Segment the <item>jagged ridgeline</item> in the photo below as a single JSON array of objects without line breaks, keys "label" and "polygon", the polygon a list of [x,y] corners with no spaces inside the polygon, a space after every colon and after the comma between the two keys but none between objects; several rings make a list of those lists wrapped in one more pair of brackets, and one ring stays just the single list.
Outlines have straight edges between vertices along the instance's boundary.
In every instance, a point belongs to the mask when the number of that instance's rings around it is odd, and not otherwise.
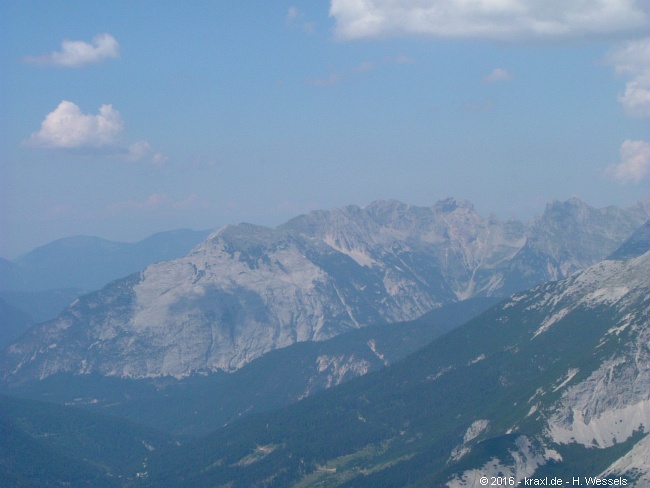
[{"label": "jagged ridgeline", "polygon": [[149,265],[144,271],[111,283],[99,291],[79,298],[55,320],[37,326],[7,348],[2,361],[2,376],[10,384],[42,379],[56,373],[95,374],[124,378],[187,377],[194,373],[231,372],[270,351],[299,342],[327,339],[368,325],[411,320],[445,304],[479,296],[506,296],[545,281],[562,278],[609,255],[648,218],[647,203],[628,208],[594,209],[576,199],[548,204],[545,214],[529,223],[481,217],[468,202],[446,199],[430,207],[417,207],[394,201],[375,202],[364,208],[353,206],[302,215],[274,229],[246,224],[223,227],[181,258]]},{"label": "jagged ridgeline", "polygon": [[[55,320],[36,326],[4,352],[2,369],[6,391],[74,404],[160,428],[179,437],[73,408],[0,397],[2,439],[0,482],[10,486],[146,486],[313,487],[480,486],[481,475],[521,481],[526,477],[596,478],[647,486],[650,481],[649,438],[650,412],[650,242],[647,231],[648,202],[626,209],[592,209],[576,199],[549,205],[544,215],[527,224],[479,217],[469,203],[446,200],[426,209],[390,201],[309,214],[272,229],[242,224],[215,232],[185,257],[156,264],[79,299]],[[419,319],[396,323],[412,314]]]},{"label": "jagged ridgeline", "polygon": [[650,433],[650,279],[650,241],[620,259],[603,261],[558,282],[548,283],[515,295],[387,369],[358,378],[279,411],[245,418],[173,451],[150,456],[141,486],[174,486],[361,487],[485,486],[480,477],[499,479],[500,486],[518,485],[528,477],[563,480],[563,486],[578,477],[582,486],[597,483],[645,487],[650,483]]}]

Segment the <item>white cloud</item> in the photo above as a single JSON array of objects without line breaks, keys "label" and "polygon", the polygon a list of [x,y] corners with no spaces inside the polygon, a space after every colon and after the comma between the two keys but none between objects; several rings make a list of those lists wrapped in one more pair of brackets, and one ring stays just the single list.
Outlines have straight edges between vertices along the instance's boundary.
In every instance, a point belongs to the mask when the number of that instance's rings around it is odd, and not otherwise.
[{"label": "white cloud", "polygon": [[130,145],[128,149],[128,159],[132,161],[138,161],[150,155],[153,150],[150,144],[146,141],[140,141]]},{"label": "white cloud", "polygon": [[607,174],[613,177],[621,183],[639,183],[650,174],[650,143],[642,140],[627,140],[622,143],[620,150],[621,160],[619,164],[610,166],[607,170]]},{"label": "white cloud", "polygon": [[152,163],[155,166],[162,167],[168,159],[167,157],[160,153],[155,151],[149,142],[143,140],[129,145],[127,153],[127,159],[131,161],[144,161]]},{"label": "white cloud", "polygon": [[56,109],[48,114],[41,124],[41,129],[30,136],[26,143],[30,145],[55,148],[96,148],[116,146],[124,128],[120,113],[110,105],[101,105],[98,115],[83,114],[77,105],[69,101],[63,100]]},{"label": "white cloud", "polygon": [[402,35],[426,35],[449,38],[471,38],[507,40],[574,38],[607,35],[638,30],[650,24],[650,4],[645,0],[331,0],[330,15],[336,19],[336,36],[343,40]]},{"label": "white cloud", "polygon": [[67,67],[80,67],[89,64],[98,63],[107,59],[119,57],[119,45],[116,39],[108,33],[98,35],[93,38],[92,43],[88,43],[83,41],[77,41],[63,40],[61,47],[61,51],[55,52],[45,56],[27,57],[25,60],[30,63],[36,64],[53,65]]},{"label": "white cloud", "polygon": [[293,6],[289,7],[286,18],[286,24],[289,25],[293,24],[296,21],[304,16],[304,15],[297,7]]},{"label": "white cloud", "polygon": [[151,157],[151,162],[156,166],[162,166],[167,162],[169,158],[161,153],[159,152],[155,152]]},{"label": "white cloud", "polygon": [[495,83],[503,81],[508,81],[512,79],[512,77],[506,69],[502,68],[496,68],[482,79],[487,83]]},{"label": "white cloud", "polygon": [[143,140],[131,144],[126,147],[123,141],[124,124],[119,112],[110,105],[106,104],[101,106],[97,115],[83,114],[79,106],[72,102],[65,100],[60,103],[56,109],[48,114],[42,122],[40,130],[32,134],[24,143],[24,145],[58,149],[70,149],[95,150],[99,149],[103,152],[122,154],[129,161],[147,162],[159,167],[163,166],[168,158],[160,153],[155,151],[149,142]]},{"label": "white cloud", "polygon": [[621,47],[612,50],[606,55],[605,60],[608,64],[614,65],[616,73],[620,76],[629,78],[624,93],[618,97],[619,101],[623,106],[628,115],[642,117],[650,116],[650,37],[627,43]]},{"label": "white cloud", "polygon": [[303,21],[304,17],[305,17],[304,13],[294,6],[288,8],[285,20],[285,26],[292,26],[297,24],[301,27],[303,31],[309,34],[313,34],[315,31],[315,23],[311,22]]}]

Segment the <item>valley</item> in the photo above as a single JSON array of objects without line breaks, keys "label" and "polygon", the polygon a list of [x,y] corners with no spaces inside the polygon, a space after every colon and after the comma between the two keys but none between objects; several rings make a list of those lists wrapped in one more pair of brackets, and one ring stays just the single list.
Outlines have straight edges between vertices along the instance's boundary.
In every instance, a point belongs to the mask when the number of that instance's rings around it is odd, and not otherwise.
[{"label": "valley", "polygon": [[[621,476],[640,487],[648,476],[646,454],[649,394],[647,337],[650,312],[648,216],[642,204],[632,209],[593,209],[576,200],[548,205],[545,215],[528,225],[480,219],[469,204],[446,200],[424,210],[395,202],[377,202],[364,209],[350,207],[299,217],[274,230],[245,225],[222,228],[181,258],[160,262],[77,299],[55,319],[33,326],[1,354],[3,429],[12,446],[33,450],[31,467],[5,452],[1,478],[33,487],[47,479],[76,486],[308,486],[477,486],[479,476],[504,476],[519,480],[536,476]],[[110,453],[85,425],[121,432],[125,440],[108,441],[120,452]],[[54,468],[60,455],[77,464],[78,479]],[[96,461],[78,454],[90,440],[99,450]],[[21,320],[19,315],[6,315],[8,322]]]}]

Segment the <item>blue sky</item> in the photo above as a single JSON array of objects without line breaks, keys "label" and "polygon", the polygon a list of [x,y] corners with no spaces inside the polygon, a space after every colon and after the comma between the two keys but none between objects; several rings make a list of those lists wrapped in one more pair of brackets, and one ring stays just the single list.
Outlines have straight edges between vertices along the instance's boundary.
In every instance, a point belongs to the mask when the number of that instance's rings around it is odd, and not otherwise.
[{"label": "blue sky", "polygon": [[81,234],[133,242],[157,231],[185,227],[204,229],[244,221],[273,226],[308,210],[391,199],[424,206],[449,196],[471,200],[481,214],[527,219],[542,212],[547,201],[578,196],[593,206],[628,205],[650,196],[650,7],[647,0],[352,0],[269,2],[201,1],[34,2],[29,0],[0,2],[0,256],[12,257],[57,238]]}]

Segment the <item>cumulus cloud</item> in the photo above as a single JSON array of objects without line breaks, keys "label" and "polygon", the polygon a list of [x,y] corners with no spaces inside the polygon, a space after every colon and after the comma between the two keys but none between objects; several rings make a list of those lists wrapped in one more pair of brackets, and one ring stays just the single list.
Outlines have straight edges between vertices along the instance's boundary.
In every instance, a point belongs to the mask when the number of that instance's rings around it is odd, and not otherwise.
[{"label": "cumulus cloud", "polygon": [[94,37],[92,42],[63,40],[60,51],[55,51],[48,55],[40,56],[32,56],[25,58],[26,61],[33,64],[52,65],[66,67],[80,67],[89,64],[98,63],[111,58],[119,58],[119,45],[116,39],[109,34],[105,33]]},{"label": "cumulus cloud", "polygon": [[637,30],[650,25],[650,4],[645,0],[417,0],[331,0],[330,15],[336,22],[335,32],[338,38],[346,40],[388,36],[413,35],[426,35],[449,38],[470,38],[508,40],[575,38],[606,35]]},{"label": "cumulus cloud", "polygon": [[149,142],[143,140],[129,145],[127,153],[127,159],[131,161],[146,161],[151,163],[155,166],[163,167],[168,158],[159,152],[155,151]]},{"label": "cumulus cloud", "polygon": [[32,134],[26,143],[30,145],[55,148],[96,148],[116,146],[124,128],[120,113],[111,106],[106,104],[101,106],[97,115],[83,114],[78,106],[70,101],[65,100],[60,103],[56,109],[48,114],[41,124],[40,130]]},{"label": "cumulus cloud", "polygon": [[488,75],[484,76],[483,81],[486,83],[495,83],[504,81],[508,81],[512,79],[512,77],[506,69],[502,68],[496,68],[491,71]]},{"label": "cumulus cloud", "polygon": [[618,97],[619,101],[623,106],[628,115],[642,117],[650,117],[650,37],[630,42],[623,46],[612,50],[605,56],[605,61],[614,66],[617,75],[628,78],[624,93]]},{"label": "cumulus cloud", "polygon": [[97,115],[82,113],[81,109],[75,103],[65,100],[58,105],[56,109],[48,114],[42,122],[40,130],[32,134],[23,144],[30,146],[59,149],[100,150],[104,152],[123,154],[130,161],[147,162],[159,167],[164,165],[167,159],[164,155],[155,151],[149,142],[143,140],[130,144],[127,148],[123,142],[124,123],[119,112],[109,104],[101,105]]},{"label": "cumulus cloud", "polygon": [[621,162],[608,168],[607,173],[622,183],[639,183],[650,174],[650,143],[642,140],[625,140],[620,149]]},{"label": "cumulus cloud", "polygon": [[285,25],[289,27],[289,26],[298,25],[302,28],[302,30],[309,34],[313,34],[315,31],[315,24],[312,22],[304,21],[304,13],[294,6],[290,6],[288,10],[285,20]]}]

